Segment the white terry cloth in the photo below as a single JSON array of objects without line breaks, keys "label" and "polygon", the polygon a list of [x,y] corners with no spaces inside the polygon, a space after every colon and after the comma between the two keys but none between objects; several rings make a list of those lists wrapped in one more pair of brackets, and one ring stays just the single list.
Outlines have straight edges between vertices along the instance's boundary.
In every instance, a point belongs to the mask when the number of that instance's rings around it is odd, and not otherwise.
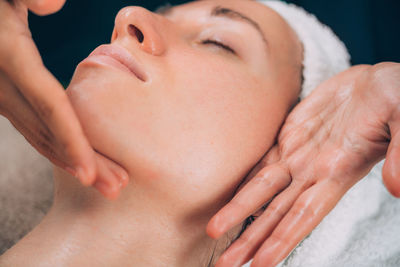
[{"label": "white terry cloth", "polygon": [[362,266],[366,267],[385,266],[400,266],[400,201],[389,194],[382,182],[381,174],[383,162],[381,162],[362,180],[347,192],[340,202],[315,230],[292,253],[281,266],[297,267],[304,266],[312,267],[323,266],[329,267],[344,266]]},{"label": "white terry cloth", "polygon": [[307,12],[303,9],[295,5],[275,0],[259,0],[258,2],[265,4],[281,15],[295,32],[302,43],[304,48],[303,71],[303,75],[304,81],[302,87],[301,97],[302,99],[311,93],[320,83],[350,67],[350,57],[346,48],[342,42],[333,32],[329,27],[319,22],[315,16]]}]

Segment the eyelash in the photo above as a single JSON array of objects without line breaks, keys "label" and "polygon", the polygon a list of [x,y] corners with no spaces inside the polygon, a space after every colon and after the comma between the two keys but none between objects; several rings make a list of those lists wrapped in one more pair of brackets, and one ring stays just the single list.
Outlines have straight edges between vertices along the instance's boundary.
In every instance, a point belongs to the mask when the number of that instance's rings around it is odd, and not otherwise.
[{"label": "eyelash", "polygon": [[230,47],[231,46],[225,45],[225,44],[215,40],[211,39],[207,39],[200,42],[203,44],[210,44],[215,45],[225,50],[230,53],[235,54],[236,54],[235,50]]}]

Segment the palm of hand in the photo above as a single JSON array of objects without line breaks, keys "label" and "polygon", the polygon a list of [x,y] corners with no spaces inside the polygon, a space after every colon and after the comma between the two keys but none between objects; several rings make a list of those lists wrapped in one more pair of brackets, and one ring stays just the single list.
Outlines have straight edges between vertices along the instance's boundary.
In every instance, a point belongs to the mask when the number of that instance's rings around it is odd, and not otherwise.
[{"label": "palm of hand", "polygon": [[[391,158],[399,158],[400,154],[397,150],[399,142],[394,142],[394,133],[398,133],[400,113],[397,107],[400,99],[400,86],[390,88],[382,87],[382,80],[392,79],[391,84],[399,84],[400,76],[394,77],[393,72],[400,73],[398,64],[387,63],[372,67],[368,66],[354,67],[338,75],[322,84],[292,111],[281,130],[277,143],[251,172],[239,192],[210,222],[207,229],[211,236],[218,237],[226,231],[260,209],[264,204],[271,201],[266,209],[230,247],[218,261],[217,266],[240,266],[249,260],[254,256],[253,266],[272,266],[284,259],[297,244],[318,225],[323,218],[327,215],[347,191],[352,186],[369,172],[376,162],[384,157],[390,141],[390,148],[395,154]],[[392,192],[400,192],[399,188],[393,181],[394,173],[400,173],[394,166],[393,160],[387,160],[384,168],[388,189]]]}]

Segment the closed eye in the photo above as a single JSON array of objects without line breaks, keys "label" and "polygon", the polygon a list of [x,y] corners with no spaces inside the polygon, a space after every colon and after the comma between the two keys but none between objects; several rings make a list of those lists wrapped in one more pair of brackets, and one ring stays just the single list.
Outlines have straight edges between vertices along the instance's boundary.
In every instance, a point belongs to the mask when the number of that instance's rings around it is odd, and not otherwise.
[{"label": "closed eye", "polygon": [[210,44],[215,45],[233,54],[236,54],[236,52],[230,47],[229,46],[222,43],[218,41],[210,39],[206,39],[201,42],[203,44]]}]

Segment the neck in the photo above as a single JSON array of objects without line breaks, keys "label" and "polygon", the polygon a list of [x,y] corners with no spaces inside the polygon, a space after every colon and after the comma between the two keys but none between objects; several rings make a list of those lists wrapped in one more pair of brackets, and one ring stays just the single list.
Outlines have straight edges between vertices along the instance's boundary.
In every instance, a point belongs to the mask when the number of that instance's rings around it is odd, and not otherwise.
[{"label": "neck", "polygon": [[83,188],[73,179],[65,177],[65,173],[55,173],[55,196],[52,208],[39,225],[16,245],[6,252],[0,259],[0,264],[5,261],[7,266],[42,265],[49,262],[53,266],[199,266],[207,266],[216,243],[204,233],[209,216],[188,220],[187,216],[180,217],[152,201],[145,195],[139,191],[129,192],[129,196],[122,193],[117,201],[110,201],[103,198],[98,192],[91,188]]}]

